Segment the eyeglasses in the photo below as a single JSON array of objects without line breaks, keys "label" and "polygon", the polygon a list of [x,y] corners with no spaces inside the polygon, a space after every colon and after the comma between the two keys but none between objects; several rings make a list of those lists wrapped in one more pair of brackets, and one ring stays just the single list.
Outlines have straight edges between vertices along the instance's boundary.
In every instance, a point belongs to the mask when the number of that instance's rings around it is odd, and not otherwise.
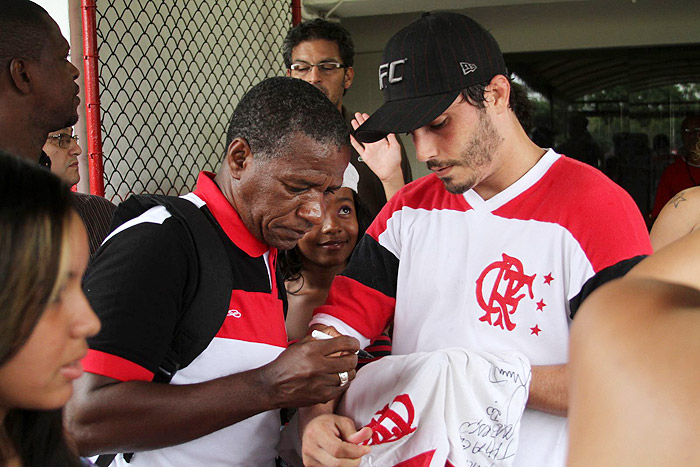
[{"label": "eyeglasses", "polygon": [[320,72],[325,73],[330,73],[338,69],[343,68],[347,68],[347,65],[336,62],[330,61],[315,64],[311,64],[303,62],[299,63],[295,63],[291,64],[290,69],[295,72],[300,74],[304,74],[310,72],[313,67],[317,67]]},{"label": "eyeglasses", "polygon": [[60,148],[65,149],[69,149],[71,146],[73,140],[76,144],[78,144],[79,137],[76,135],[70,135],[66,133],[61,133],[54,135],[49,135],[47,139],[54,139],[57,143]]},{"label": "eyeglasses", "polygon": [[684,133],[689,134],[694,133],[699,134],[700,132],[700,128],[684,128],[683,131]]}]

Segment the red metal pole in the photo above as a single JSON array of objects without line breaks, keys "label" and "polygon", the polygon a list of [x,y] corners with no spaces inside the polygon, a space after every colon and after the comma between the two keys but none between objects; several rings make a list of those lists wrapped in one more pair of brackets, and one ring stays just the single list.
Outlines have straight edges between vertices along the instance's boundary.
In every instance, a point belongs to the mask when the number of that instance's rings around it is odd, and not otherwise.
[{"label": "red metal pole", "polygon": [[302,20],[301,0],[291,0],[292,14],[292,25],[295,26],[299,24]]},{"label": "red metal pole", "polygon": [[95,195],[104,196],[104,181],[103,158],[101,135],[101,124],[98,73],[98,53],[96,27],[96,0],[82,0],[82,7],[84,55],[84,68],[87,139],[89,167],[90,193]]}]

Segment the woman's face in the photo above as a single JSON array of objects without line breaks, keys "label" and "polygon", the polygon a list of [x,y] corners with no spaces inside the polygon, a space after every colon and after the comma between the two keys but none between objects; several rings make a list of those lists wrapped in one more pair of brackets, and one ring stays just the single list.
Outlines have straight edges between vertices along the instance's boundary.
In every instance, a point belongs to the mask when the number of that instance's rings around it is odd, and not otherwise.
[{"label": "woman's face", "polygon": [[69,243],[71,247],[67,270],[60,271],[58,296],[53,302],[48,304],[27,341],[13,357],[0,367],[0,409],[5,411],[16,408],[47,410],[62,407],[72,395],[72,381],[80,377],[83,371],[80,361],[87,352],[86,338],[96,334],[100,328],[100,323],[90,306],[82,290],[81,283],[89,255],[85,228],[77,214],[72,214]]},{"label": "woman's face", "polygon": [[330,196],[324,218],[321,224],[315,226],[298,241],[298,248],[305,260],[323,267],[333,267],[341,265],[345,265],[355,246],[358,235],[358,225],[352,189],[343,187]]}]

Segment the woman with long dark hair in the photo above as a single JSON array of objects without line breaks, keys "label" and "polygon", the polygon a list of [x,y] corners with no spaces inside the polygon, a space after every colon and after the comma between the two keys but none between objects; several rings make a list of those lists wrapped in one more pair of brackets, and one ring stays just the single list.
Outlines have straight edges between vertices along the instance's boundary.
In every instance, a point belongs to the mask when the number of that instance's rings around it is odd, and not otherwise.
[{"label": "woman with long dark hair", "polygon": [[71,207],[70,189],[47,170],[0,151],[0,420],[0,466],[47,467],[81,466],[81,462],[67,440],[62,425],[61,408],[72,395],[72,382],[82,374],[81,359],[87,351],[86,338],[99,332],[99,321],[82,293],[81,280],[88,260],[87,237],[81,220]]}]

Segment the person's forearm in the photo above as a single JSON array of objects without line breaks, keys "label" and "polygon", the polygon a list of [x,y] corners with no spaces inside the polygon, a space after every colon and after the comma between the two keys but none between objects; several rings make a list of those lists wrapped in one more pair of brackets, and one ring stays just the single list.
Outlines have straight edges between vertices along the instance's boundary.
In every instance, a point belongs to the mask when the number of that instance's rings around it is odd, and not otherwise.
[{"label": "person's forearm", "polygon": [[186,385],[173,385],[136,381],[121,382],[108,377],[88,373],[75,383],[75,394],[66,407],[66,420],[68,429],[77,441],[81,454],[141,451],[180,444],[203,436],[265,411],[282,407],[302,407],[339,398],[346,388],[340,385],[340,373],[347,372],[350,380],[354,378],[359,344],[353,337],[342,336],[327,340],[306,338],[284,350],[276,359],[259,368],[196,384]]},{"label": "person's forearm", "polygon": [[393,173],[392,176],[385,180],[381,180],[384,190],[387,201],[399,190],[405,185],[402,173],[400,169]]},{"label": "person's forearm", "polygon": [[81,455],[114,452],[130,452],[154,449],[183,443],[211,433],[254,415],[276,407],[275,395],[268,392],[269,385],[264,382],[261,368],[201,383],[189,385],[174,385],[135,381],[113,384],[93,390],[93,394],[76,394],[82,401],[80,411],[72,410],[70,403],[67,409],[68,428],[78,444]]},{"label": "person's forearm", "polygon": [[565,417],[568,410],[568,391],[567,368],[566,364],[558,365],[532,366],[532,376],[527,407],[533,409]]},{"label": "person's forearm", "polygon": [[298,426],[299,436],[302,440],[304,431],[309,422],[320,415],[329,414],[333,414],[337,400],[332,400],[326,403],[313,405],[312,406],[299,408],[298,413],[298,419],[299,417]]}]

